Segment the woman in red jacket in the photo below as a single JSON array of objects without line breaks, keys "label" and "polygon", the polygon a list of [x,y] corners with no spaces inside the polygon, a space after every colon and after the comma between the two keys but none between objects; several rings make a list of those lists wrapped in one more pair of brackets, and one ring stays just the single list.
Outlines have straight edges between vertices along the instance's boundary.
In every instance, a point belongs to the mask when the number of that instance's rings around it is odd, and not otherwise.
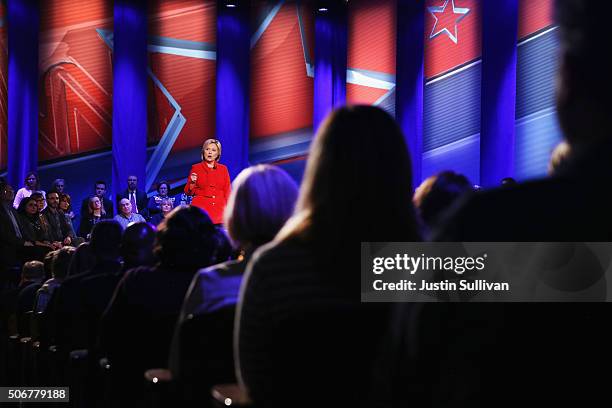
[{"label": "woman in red jacket", "polygon": [[185,193],[193,197],[191,204],[200,208],[207,212],[214,224],[221,224],[223,219],[223,214],[230,192],[230,179],[227,167],[222,164],[218,163],[221,156],[221,145],[219,141],[215,139],[207,139],[202,146],[202,162],[192,166],[185,188]]}]

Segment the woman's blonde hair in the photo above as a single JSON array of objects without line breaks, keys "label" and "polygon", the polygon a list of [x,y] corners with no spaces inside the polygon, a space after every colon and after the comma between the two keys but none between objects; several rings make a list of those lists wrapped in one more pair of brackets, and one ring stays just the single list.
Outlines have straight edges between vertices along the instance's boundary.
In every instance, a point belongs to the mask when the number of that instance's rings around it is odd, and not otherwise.
[{"label": "woman's blonde hair", "polygon": [[216,162],[220,161],[222,149],[220,141],[216,139],[211,138],[204,141],[201,152],[201,160],[204,161],[204,152],[206,148],[209,144],[215,144],[218,149],[218,156],[215,161]]}]

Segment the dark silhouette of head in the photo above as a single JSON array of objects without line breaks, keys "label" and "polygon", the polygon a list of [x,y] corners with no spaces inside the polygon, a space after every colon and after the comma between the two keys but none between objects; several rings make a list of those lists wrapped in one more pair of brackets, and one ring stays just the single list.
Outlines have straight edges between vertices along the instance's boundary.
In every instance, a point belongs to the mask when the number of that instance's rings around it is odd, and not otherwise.
[{"label": "dark silhouette of head", "polygon": [[212,264],[215,256],[217,240],[215,227],[210,218],[203,210],[193,207],[178,207],[168,214],[159,226],[154,249],[154,253],[160,261],[162,267],[174,270],[193,271]]},{"label": "dark silhouette of head", "polygon": [[93,226],[90,243],[93,255],[96,259],[96,262],[112,260],[117,260],[120,254],[119,250],[122,236],[122,230],[121,226],[117,221],[111,220],[103,220]]},{"label": "dark silhouette of head", "polygon": [[294,211],[298,190],[297,185],[286,172],[278,167],[270,165],[257,165],[243,170],[235,179],[225,212],[225,222],[230,236],[237,246],[243,249],[257,247],[272,240]]},{"label": "dark silhouette of head", "polygon": [[517,181],[514,178],[510,177],[506,177],[502,179],[500,184],[501,184],[502,187],[512,187],[518,185]]},{"label": "dark silhouette of head", "polygon": [[41,283],[44,277],[44,264],[39,261],[28,261],[23,265],[21,277],[21,284],[30,282],[35,283]]},{"label": "dark silhouette of head", "polygon": [[610,112],[612,105],[610,98],[612,91],[612,77],[598,74],[612,71],[612,63],[606,51],[612,42],[612,32],[609,28],[607,13],[603,12],[601,3],[593,1],[575,0],[557,0],[556,17],[560,27],[561,63],[557,91],[557,105],[559,120],[567,139],[571,145],[580,145],[612,139],[612,116]]},{"label": "dark silhouette of head", "polygon": [[369,106],[347,106],[339,109],[330,114],[320,128],[312,144],[297,204],[296,213],[279,234],[279,239],[294,237],[315,241],[324,246],[337,247],[342,241],[347,245],[361,241],[418,241],[418,229],[412,201],[412,174],[410,156],[401,130],[392,117],[380,108]]},{"label": "dark silhouette of head", "polygon": [[120,251],[124,262],[124,269],[129,269],[138,266],[152,265],[154,263],[153,248],[155,237],[155,230],[151,225],[142,222],[135,223],[127,227],[122,238]]},{"label": "dark silhouette of head", "polygon": [[68,276],[71,276],[87,272],[94,266],[95,261],[93,253],[92,248],[89,242],[85,242],[78,246],[70,264],[68,272]]},{"label": "dark silhouette of head", "polygon": [[464,175],[456,173],[452,171],[443,171],[435,176],[434,180],[427,192],[423,194],[419,201],[418,206],[420,216],[427,226],[432,227],[438,222],[443,214],[465,193],[472,191],[472,186],[469,181]]},{"label": "dark silhouette of head", "polygon": [[67,246],[69,247],[64,247],[57,251],[56,251],[54,258],[53,257],[52,272],[53,278],[62,280],[67,276],[71,262],[76,252],[76,248]]}]

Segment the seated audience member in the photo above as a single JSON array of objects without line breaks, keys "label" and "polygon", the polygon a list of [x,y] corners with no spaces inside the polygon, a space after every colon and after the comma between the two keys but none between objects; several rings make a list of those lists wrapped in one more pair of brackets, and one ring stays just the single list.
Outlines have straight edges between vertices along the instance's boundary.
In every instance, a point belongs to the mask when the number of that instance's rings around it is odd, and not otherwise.
[{"label": "seated audience member", "polygon": [[149,216],[153,216],[162,212],[163,211],[161,207],[163,199],[171,200],[172,207],[174,207],[174,197],[169,197],[170,186],[167,181],[160,181],[157,186],[157,190],[158,194],[150,198],[148,204],[147,209],[148,207]]},{"label": "seated audience member", "polygon": [[108,219],[112,218],[110,214],[106,212],[99,197],[97,196],[93,196],[89,198],[89,204],[87,210],[87,215],[83,214],[81,218],[81,223],[79,227],[79,236],[80,236],[88,240],[91,238],[91,232],[93,227],[99,222],[104,219]]},{"label": "seated audience member", "polygon": [[[202,385],[211,386],[218,383],[235,383],[232,347],[232,332],[220,333],[218,327],[200,327],[198,331],[212,343],[211,337],[228,338],[226,352],[219,350],[185,349],[185,343],[181,338],[181,327],[185,321],[196,316],[213,313],[221,309],[235,306],[242,278],[246,265],[252,254],[259,246],[271,241],[293,212],[297,195],[297,186],[288,174],[280,168],[269,165],[258,165],[243,170],[234,181],[225,212],[224,222],[232,240],[241,253],[237,260],[230,261],[204,269],[196,274],[185,298],[173,340],[170,367],[174,377],[178,379],[183,387],[182,393],[188,402],[193,402],[197,399],[205,400],[198,393]],[[198,342],[187,338],[191,345]]]},{"label": "seated audience member", "polygon": [[[90,214],[88,210],[90,206],[91,197],[95,196],[99,198],[104,213],[111,219],[114,214],[114,208],[113,204],[111,200],[105,197],[107,186],[105,181],[99,180],[94,183],[94,192],[93,196],[88,196],[82,201],[80,213],[82,219],[87,218]],[[79,234],[79,235],[84,237],[83,235]]]},{"label": "seated audience member", "polygon": [[65,180],[60,178],[61,179],[56,179],[52,182],[51,189],[49,190],[58,192],[58,194],[60,194],[64,193],[65,184]]},{"label": "seated audience member", "polygon": [[432,176],[427,179],[416,189],[413,200],[414,204],[427,232],[439,222],[446,211],[450,209],[463,194],[473,191],[472,187],[468,179],[463,175],[450,171],[444,171],[436,175]]},{"label": "seated audience member", "polygon": [[558,173],[561,169],[565,167],[570,158],[571,152],[570,146],[567,141],[562,141],[555,147],[551,155],[550,161],[548,167],[548,174],[552,176]]},{"label": "seated audience member", "polygon": [[39,189],[39,182],[37,174],[33,172],[28,172],[26,175],[24,187],[20,188],[15,195],[13,203],[13,208],[18,209],[21,202],[24,198],[29,197],[36,191],[40,191],[43,197],[45,196],[45,192]]},{"label": "seated audience member", "polygon": [[75,215],[72,210],[71,201],[71,197],[69,194],[65,193],[60,193],[60,208],[64,213],[71,223],[72,225],[72,221],[75,217]]},{"label": "seated audience member", "polygon": [[[295,214],[285,225],[273,242],[260,248],[253,256],[246,270],[237,313],[237,371],[255,406],[270,407],[286,406],[289,400],[292,407],[337,406],[359,406],[366,403],[369,393],[368,386],[376,351],[384,333],[389,306],[383,304],[361,304],[356,295],[359,291],[359,279],[353,267],[355,254],[360,242],[395,241],[419,241],[417,223],[411,198],[412,191],[410,158],[403,134],[392,118],[380,108],[369,106],[344,107],[332,113],[320,128],[311,146]],[[377,195],[363,186],[376,186]]]},{"label": "seated audience member", "polygon": [[[533,406],[597,405],[609,398],[607,379],[599,369],[612,361],[612,336],[608,327],[611,310],[609,303],[604,303],[608,293],[604,276],[590,286],[572,287],[571,282],[582,282],[580,276],[567,276],[565,258],[549,259],[558,279],[571,283],[564,290],[550,288],[584,301],[584,293],[595,302],[428,304],[415,308],[411,305],[399,305],[392,345],[387,348],[393,365],[386,370],[395,375],[383,382],[392,385],[393,406],[478,406],[515,407],[526,404]],[[558,176],[524,182],[511,189],[500,188],[467,197],[433,238],[437,240],[461,242],[564,242],[568,259],[574,259],[574,250],[585,242],[612,242],[612,215],[608,187],[612,182],[612,122],[611,107],[612,77],[593,73],[611,71],[612,61],[600,50],[609,48],[612,35],[607,23],[608,17],[597,2],[577,0],[557,0],[556,9],[560,55],[556,100],[559,123],[572,152],[572,159]],[[587,277],[593,270],[587,267],[582,271]],[[521,259],[512,259],[511,263],[521,266]],[[542,277],[533,276],[535,283]]]},{"label": "seated audience member", "polygon": [[160,207],[161,211],[157,212],[151,219],[151,224],[157,226],[163,221],[167,214],[171,212],[173,208],[173,200],[169,198],[164,198],[160,200]]},{"label": "seated audience member", "polygon": [[68,272],[68,276],[74,276],[82,273],[87,272],[93,267],[94,263],[94,259],[92,250],[89,242],[85,242],[76,247],[76,252],[71,263],[70,264]]},{"label": "seated audience member", "polygon": [[159,227],[155,243],[155,252],[159,262],[156,266],[135,268],[127,272],[121,280],[102,320],[100,335],[101,350],[107,355],[112,365],[113,381],[113,389],[121,400],[121,406],[134,406],[142,400],[142,382],[143,374],[146,369],[166,366],[171,337],[187,290],[194,275],[199,269],[210,265],[213,261],[216,230],[207,214],[197,207],[182,207],[172,211]]},{"label": "seated audience member", "polygon": [[88,347],[90,336],[94,330],[92,326],[98,323],[95,317],[95,305],[99,306],[98,310],[103,308],[107,305],[99,305],[106,300],[100,300],[109,290],[101,285],[99,292],[93,293],[87,289],[90,285],[84,282],[88,278],[102,274],[107,275],[117,274],[121,268],[119,256],[119,248],[122,231],[120,225],[112,220],[103,220],[94,226],[89,246],[94,259],[91,269],[76,275],[69,275],[54,293],[50,302],[53,303],[54,320],[55,324],[52,335],[59,349],[64,353]]},{"label": "seated audience member", "polygon": [[44,312],[53,293],[61,284],[67,275],[69,266],[76,251],[74,247],[69,246],[49,253],[45,259],[45,264],[48,256],[51,256],[51,278],[46,281],[38,291],[37,294],[34,310],[36,312]]},{"label": "seated audience member", "polygon": [[119,209],[119,213],[113,218],[123,227],[121,228],[126,229],[130,224],[135,223],[142,222],[146,222],[142,215],[132,212],[132,205],[129,199],[123,198],[118,202]]},{"label": "seated audience member", "polygon": [[46,222],[49,226],[49,236],[53,242],[60,242],[64,245],[71,245],[74,236],[70,237],[70,228],[66,220],[65,214],[60,210],[59,205],[60,201],[58,192],[52,190],[47,195],[48,206],[42,211],[42,215],[46,218]]},{"label": "seated audience member", "polygon": [[38,261],[31,261],[25,263],[22,270],[22,278],[17,296],[15,307],[15,314],[17,318],[18,331],[21,336],[29,336],[29,322],[26,318],[26,313],[33,310],[36,295],[36,291],[41,287],[44,277],[44,265]]},{"label": "seated audience member", "polygon": [[[127,177],[127,189],[118,194],[117,193],[116,202],[118,203],[125,198],[131,203],[132,213],[141,215],[144,219],[148,219],[149,216],[147,207],[148,201],[146,192],[142,191],[138,189],[138,178],[134,174]],[[119,210],[117,214],[122,214]]]},{"label": "seated audience member", "polygon": [[[28,258],[26,252],[28,248],[33,248],[33,242],[24,239],[20,222],[20,218],[17,212],[12,206],[14,195],[12,187],[3,180],[0,183],[0,291],[8,279],[8,270],[21,264],[22,260]],[[30,258],[38,258],[35,255]]]},{"label": "seated audience member", "polygon": [[36,199],[30,196],[21,200],[18,212],[22,233],[24,240],[28,241],[39,247],[44,247],[50,250],[55,249],[46,230],[45,229],[39,215],[39,207],[36,201]]},{"label": "seated audience member", "polygon": [[120,253],[123,260],[123,265],[122,270],[125,271],[140,266],[152,266],[155,262],[155,258],[153,254],[153,246],[155,238],[155,229],[147,223],[137,223],[129,226],[124,232],[120,249]]},{"label": "seated audience member", "polygon": [[506,177],[502,179],[500,183],[502,187],[513,187],[517,185],[518,185],[518,183],[514,178],[510,177]]},{"label": "seated audience member", "polygon": [[59,200],[59,208],[64,214],[69,231],[69,235],[72,239],[72,246],[76,247],[81,244],[84,240],[83,238],[77,237],[73,224],[72,219],[74,218],[74,214],[71,210],[71,196],[65,193],[60,193]]}]

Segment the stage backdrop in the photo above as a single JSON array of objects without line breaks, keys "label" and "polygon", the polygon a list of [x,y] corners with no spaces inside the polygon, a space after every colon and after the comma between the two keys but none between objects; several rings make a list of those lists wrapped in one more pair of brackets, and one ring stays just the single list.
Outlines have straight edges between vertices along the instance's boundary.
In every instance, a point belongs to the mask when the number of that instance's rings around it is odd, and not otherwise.
[{"label": "stage backdrop", "polygon": [[252,3],[251,16],[252,21],[251,54],[250,109],[251,114],[250,135],[250,162],[254,164],[263,162],[279,164],[297,178],[301,177],[304,156],[307,152],[313,133],[313,122],[314,24],[312,9],[301,2],[282,2],[260,1]]},{"label": "stage backdrop", "polygon": [[149,79],[148,144],[151,149],[147,166],[147,190],[154,188],[157,181],[164,179],[171,182],[172,187],[184,183],[189,171],[190,165],[200,161],[201,146],[204,140],[215,136],[215,83],[216,61],[216,2],[197,0],[156,0],[149,2],[149,40],[148,45],[150,66]]},{"label": "stage backdrop", "polygon": [[515,155],[515,169],[517,179],[522,180],[545,176],[551,152],[562,137],[557,121],[554,96],[555,78],[558,65],[558,33],[553,21],[554,0],[540,0],[536,2],[528,0],[519,0],[519,24],[517,64],[517,81]]},{"label": "stage backdrop", "polygon": [[8,138],[7,131],[8,115],[7,108],[8,97],[7,88],[8,90],[7,73],[8,51],[7,47],[6,8],[5,1],[1,0],[0,3],[0,174],[5,173],[7,166],[7,146]]},{"label": "stage backdrop", "polygon": [[388,111],[391,115],[395,114],[396,33],[396,1],[361,0],[348,3],[348,9],[347,104],[365,104],[379,106]]},{"label": "stage backdrop", "polygon": [[[42,188],[48,190],[52,181],[57,178],[65,178],[66,190],[72,197],[73,208],[78,214],[81,200],[93,193],[93,185],[96,180],[105,180],[110,193],[112,128],[112,46],[113,12],[112,3],[104,0],[49,0],[40,2],[41,12],[41,30],[39,38],[39,172]],[[79,227],[77,215],[74,227]]]},{"label": "stage backdrop", "polygon": [[474,183],[480,183],[480,167],[481,73],[481,2],[476,0],[427,0],[425,10],[425,57],[424,124],[422,170],[423,179],[444,170],[450,169],[464,174]]}]

